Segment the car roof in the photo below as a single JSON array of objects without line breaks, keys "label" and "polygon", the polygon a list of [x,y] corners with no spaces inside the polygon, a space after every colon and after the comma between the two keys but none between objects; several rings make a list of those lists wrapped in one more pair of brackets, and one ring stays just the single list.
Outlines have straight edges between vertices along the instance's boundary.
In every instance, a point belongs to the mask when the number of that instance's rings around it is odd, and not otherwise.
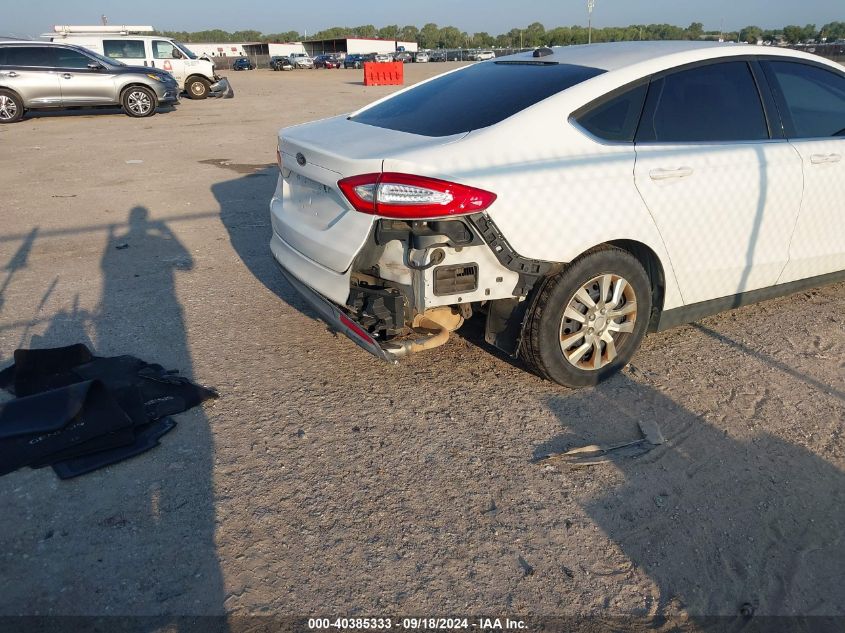
[{"label": "car roof", "polygon": [[674,65],[673,57],[682,63],[734,55],[778,55],[812,59],[816,57],[797,51],[775,47],[701,41],[629,41],[625,42],[599,43],[594,44],[551,47],[552,54],[537,58],[532,51],[498,58],[497,61],[518,61],[523,60],[563,63],[597,68],[609,71],[621,70],[644,62],[665,60],[667,67]]}]

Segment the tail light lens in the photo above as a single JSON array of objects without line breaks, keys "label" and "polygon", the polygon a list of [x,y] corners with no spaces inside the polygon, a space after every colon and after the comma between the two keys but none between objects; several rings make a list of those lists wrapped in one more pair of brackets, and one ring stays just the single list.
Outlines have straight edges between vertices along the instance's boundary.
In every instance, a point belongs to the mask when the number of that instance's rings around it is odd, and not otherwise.
[{"label": "tail light lens", "polygon": [[496,195],[487,191],[438,179],[400,173],[385,172],[368,174],[347,178],[338,182],[338,186],[356,210],[365,213],[399,219],[425,219],[474,213],[487,209],[496,199]]},{"label": "tail light lens", "polygon": [[283,163],[282,154],[279,148],[277,146],[276,150],[276,154],[277,164],[280,171],[281,172],[283,167]]}]

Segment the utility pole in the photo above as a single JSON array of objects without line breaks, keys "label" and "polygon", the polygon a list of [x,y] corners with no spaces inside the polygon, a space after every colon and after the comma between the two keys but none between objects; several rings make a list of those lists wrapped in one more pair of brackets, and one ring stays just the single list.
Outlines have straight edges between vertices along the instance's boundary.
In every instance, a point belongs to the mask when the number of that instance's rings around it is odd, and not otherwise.
[{"label": "utility pole", "polygon": [[588,18],[588,44],[591,44],[591,33],[592,29],[591,22],[592,13],[595,5],[595,0],[587,0]]}]

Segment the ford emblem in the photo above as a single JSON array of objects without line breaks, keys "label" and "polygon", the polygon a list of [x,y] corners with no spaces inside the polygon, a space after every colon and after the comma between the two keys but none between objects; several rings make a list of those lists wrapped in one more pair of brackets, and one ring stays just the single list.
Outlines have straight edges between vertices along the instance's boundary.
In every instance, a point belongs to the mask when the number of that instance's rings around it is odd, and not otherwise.
[{"label": "ford emblem", "polygon": [[301,153],[297,153],[296,155],[296,159],[297,163],[301,166],[305,166],[307,161],[306,160],[305,156]]}]

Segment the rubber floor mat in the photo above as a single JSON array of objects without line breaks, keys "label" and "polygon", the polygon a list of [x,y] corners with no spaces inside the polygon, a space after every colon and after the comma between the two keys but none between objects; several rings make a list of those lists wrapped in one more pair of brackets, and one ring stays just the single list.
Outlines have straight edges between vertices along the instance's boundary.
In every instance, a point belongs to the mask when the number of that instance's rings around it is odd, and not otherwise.
[{"label": "rubber floor mat", "polygon": [[0,371],[0,386],[17,397],[0,406],[0,476],[26,465],[36,468],[51,465],[61,478],[74,477],[142,453],[157,445],[160,438],[177,424],[167,416],[183,412],[218,394],[212,389],[194,383],[174,371],[131,356],[97,357],[82,343],[61,348],[15,351],[13,365]]}]

